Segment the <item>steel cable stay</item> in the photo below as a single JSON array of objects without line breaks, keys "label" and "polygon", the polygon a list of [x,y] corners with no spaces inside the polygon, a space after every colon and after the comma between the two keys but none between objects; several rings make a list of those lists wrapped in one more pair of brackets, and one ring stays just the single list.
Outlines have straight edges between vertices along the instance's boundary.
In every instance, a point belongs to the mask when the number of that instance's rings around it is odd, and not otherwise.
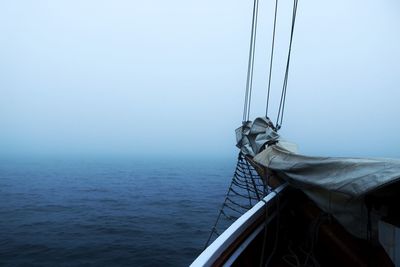
[{"label": "steel cable stay", "polygon": [[258,14],[259,4],[259,0],[254,0],[253,7],[252,24],[251,28],[251,32],[249,52],[248,63],[246,83],[245,98],[243,114],[243,122],[249,121],[252,90],[253,83],[254,63],[256,43],[257,30]]},{"label": "steel cable stay", "polygon": [[266,100],[266,115],[264,116],[268,117],[269,100],[270,96],[271,83],[272,75],[273,60],[274,54],[275,39],[276,31],[277,14],[278,8],[278,0],[276,0],[275,3],[274,18],[273,29],[272,40],[270,56],[269,74],[268,79],[267,97]]},{"label": "steel cable stay", "polygon": [[[252,97],[254,74],[254,69],[257,35],[259,4],[259,0],[254,0],[253,5],[252,20],[250,40],[248,60],[246,83],[243,113],[243,124],[250,120],[250,114]],[[293,0],[293,6],[291,20],[291,28],[290,33],[289,46],[286,61],[283,84],[281,89],[280,98],[275,127],[278,131],[281,127],[283,122],[283,117],[285,109],[286,97],[289,75],[289,71],[291,55],[293,39],[297,10],[297,6],[298,0]],[[276,42],[276,38],[278,15],[279,0],[275,0],[273,25],[271,47],[269,62],[268,82],[267,84],[265,116],[269,118],[270,94],[271,96],[274,62],[274,55]]]},{"label": "steel cable stay", "polygon": [[282,88],[280,103],[278,111],[277,119],[276,124],[276,128],[278,131],[281,127],[283,121],[284,109],[285,109],[286,97],[287,88],[289,73],[290,62],[292,46],[294,31],[295,23],[296,19],[297,9],[298,0],[293,0],[293,7],[292,16],[291,31],[290,36],[288,53],[287,58],[285,72],[284,80]]}]

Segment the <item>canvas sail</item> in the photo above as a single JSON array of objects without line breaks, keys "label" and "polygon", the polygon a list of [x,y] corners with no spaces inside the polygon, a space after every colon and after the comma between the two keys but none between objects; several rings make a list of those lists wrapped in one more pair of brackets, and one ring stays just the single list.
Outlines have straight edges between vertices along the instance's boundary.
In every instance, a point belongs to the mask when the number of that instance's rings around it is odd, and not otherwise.
[{"label": "canvas sail", "polygon": [[360,238],[366,238],[367,234],[366,221],[370,218],[373,230],[377,227],[377,222],[384,214],[378,210],[369,215],[364,199],[366,195],[400,180],[400,160],[393,159],[373,158],[316,157],[302,155],[298,153],[296,145],[281,141],[268,118],[258,118],[253,123],[249,122],[236,131],[243,131],[237,142],[243,153],[253,156],[254,161],[274,172],[281,178],[287,181],[293,186],[300,189],[305,193],[324,211],[331,214],[351,233]]}]

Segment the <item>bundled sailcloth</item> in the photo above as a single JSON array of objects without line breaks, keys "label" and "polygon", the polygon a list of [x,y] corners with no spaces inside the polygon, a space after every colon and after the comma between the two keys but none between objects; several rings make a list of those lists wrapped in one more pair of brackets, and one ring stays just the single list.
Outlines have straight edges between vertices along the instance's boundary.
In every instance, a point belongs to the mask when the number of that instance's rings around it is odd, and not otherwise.
[{"label": "bundled sailcloth", "polygon": [[400,160],[380,158],[317,157],[298,154],[296,145],[282,140],[270,120],[265,118],[258,118],[253,122],[245,122],[242,127],[236,129],[237,145],[244,154],[251,156],[256,163],[272,171],[279,177],[287,181],[291,186],[300,189],[324,211],[332,215],[351,233],[360,238],[367,238],[368,234],[367,222],[372,233],[376,232],[379,219],[387,215],[385,210],[371,209],[368,205],[367,197],[377,192],[388,197],[395,194],[395,190],[392,186],[400,180]]}]

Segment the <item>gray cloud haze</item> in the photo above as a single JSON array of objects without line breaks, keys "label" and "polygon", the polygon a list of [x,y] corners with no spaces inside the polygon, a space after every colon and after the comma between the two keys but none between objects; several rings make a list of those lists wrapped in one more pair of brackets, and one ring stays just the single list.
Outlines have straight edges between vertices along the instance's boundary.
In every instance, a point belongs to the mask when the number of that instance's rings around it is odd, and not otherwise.
[{"label": "gray cloud haze", "polygon": [[[75,1],[21,1],[0,2],[0,155],[52,154],[209,155],[229,156],[236,153],[234,131],[241,123],[249,41],[252,3],[244,0],[162,1]],[[301,152],[315,155],[400,157],[400,48],[400,3],[394,0],[373,1],[349,0],[326,1],[299,0],[296,29],[293,46],[285,119],[281,133],[287,139],[299,144]],[[273,8],[273,1],[261,1],[252,113],[252,117],[264,115]],[[290,1],[280,1],[275,68],[273,73],[272,118],[277,109],[279,91],[283,80],[283,69],[289,34]]]}]

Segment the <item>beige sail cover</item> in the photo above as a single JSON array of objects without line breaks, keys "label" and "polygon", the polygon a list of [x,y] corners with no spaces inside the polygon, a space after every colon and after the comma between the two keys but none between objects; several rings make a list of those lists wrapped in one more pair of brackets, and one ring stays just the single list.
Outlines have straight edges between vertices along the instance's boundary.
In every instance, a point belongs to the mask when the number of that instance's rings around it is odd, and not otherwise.
[{"label": "beige sail cover", "polygon": [[[366,194],[400,180],[400,160],[369,158],[346,158],[324,157],[311,157],[298,154],[285,143],[278,142],[277,144],[268,147],[253,158],[256,162],[276,172],[278,176],[286,180],[293,186],[300,189],[304,192],[324,211],[332,215],[351,233],[360,238],[367,238],[367,228],[368,214],[364,199]],[[372,235],[376,236],[378,221],[385,214],[378,211],[372,211],[370,215]]]},{"label": "beige sail cover", "polygon": [[277,172],[284,178],[297,187],[305,189],[318,188],[355,198],[359,197],[386,184],[393,182],[400,178],[400,160],[392,159],[368,158],[352,158],[330,157],[314,157],[301,155],[289,150],[287,144],[282,144],[278,143],[268,147],[253,158],[256,162]]},{"label": "beige sail cover", "polygon": [[[273,136],[275,143],[279,134],[271,134],[271,129],[261,130],[258,123],[257,131],[263,135],[247,135],[245,140],[246,148],[242,150],[243,154],[250,149],[248,144],[257,144],[252,146],[257,151],[253,151],[255,162],[270,169],[287,181],[293,186],[302,190],[324,211],[331,214],[351,233],[361,238],[366,238],[367,232],[367,211],[364,200],[365,195],[400,180],[400,160],[396,159],[370,158],[313,157],[299,154],[295,145],[282,141],[273,144],[260,151],[261,143],[269,143],[268,136]],[[383,214],[376,212],[371,214],[372,230],[376,229],[378,221]],[[264,118],[259,118],[254,123],[268,120]],[[252,123],[248,123],[248,128],[252,130]],[[262,141],[260,136],[267,137]],[[268,128],[268,122],[264,124]]]}]

